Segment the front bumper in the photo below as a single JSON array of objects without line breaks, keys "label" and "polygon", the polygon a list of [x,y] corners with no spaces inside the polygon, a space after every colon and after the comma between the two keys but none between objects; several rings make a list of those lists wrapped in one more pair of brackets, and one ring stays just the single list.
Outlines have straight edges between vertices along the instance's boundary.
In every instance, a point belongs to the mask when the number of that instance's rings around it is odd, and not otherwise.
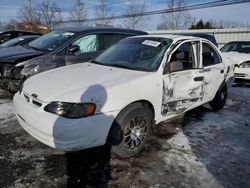
[{"label": "front bumper", "polygon": [[235,82],[250,81],[250,68],[235,68]]},{"label": "front bumper", "polygon": [[15,112],[18,120],[22,127],[31,135],[41,142],[51,147],[65,151],[72,151],[104,145],[106,141],[110,128],[114,120],[115,114],[116,112],[104,113],[89,117],[85,118],[74,119],[70,119],[58,116],[44,111],[44,107],[46,104],[40,101],[39,102],[40,106],[33,102],[32,97],[28,103],[26,99],[23,94],[16,93],[13,100]]}]

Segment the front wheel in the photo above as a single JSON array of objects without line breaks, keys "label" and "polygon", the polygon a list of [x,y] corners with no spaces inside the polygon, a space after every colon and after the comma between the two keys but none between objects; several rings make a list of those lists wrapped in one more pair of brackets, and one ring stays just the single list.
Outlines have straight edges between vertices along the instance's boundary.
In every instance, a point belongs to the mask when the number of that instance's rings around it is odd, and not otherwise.
[{"label": "front wheel", "polygon": [[227,95],[228,91],[227,84],[224,84],[224,86],[218,90],[213,100],[209,102],[209,104],[212,109],[212,110],[217,111],[223,108],[225,104],[227,99]]},{"label": "front wheel", "polygon": [[125,158],[133,156],[140,152],[143,148],[151,132],[152,127],[153,117],[152,112],[148,105],[140,103],[134,103],[125,108],[117,117],[112,127],[110,137],[111,135],[112,152],[113,152],[121,157]]}]

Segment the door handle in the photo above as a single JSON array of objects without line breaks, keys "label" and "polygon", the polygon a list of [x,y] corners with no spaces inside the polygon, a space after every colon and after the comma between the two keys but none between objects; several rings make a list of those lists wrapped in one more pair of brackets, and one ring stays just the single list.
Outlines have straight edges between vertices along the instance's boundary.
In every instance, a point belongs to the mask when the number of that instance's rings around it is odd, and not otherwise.
[{"label": "door handle", "polygon": [[224,72],[223,68],[222,70],[221,68],[220,73],[223,74]]},{"label": "door handle", "polygon": [[194,81],[203,81],[204,80],[204,76],[197,76],[199,77],[194,77]]}]

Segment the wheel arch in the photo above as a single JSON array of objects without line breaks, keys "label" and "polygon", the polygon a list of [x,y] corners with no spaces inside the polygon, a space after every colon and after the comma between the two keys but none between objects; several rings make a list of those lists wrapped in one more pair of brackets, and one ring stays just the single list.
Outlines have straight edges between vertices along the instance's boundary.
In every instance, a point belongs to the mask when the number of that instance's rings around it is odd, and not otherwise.
[{"label": "wheel arch", "polygon": [[114,129],[116,119],[122,112],[128,108],[133,104],[140,103],[138,104],[146,105],[148,106],[152,113],[152,117],[154,122],[153,121],[153,126],[155,122],[155,110],[153,105],[150,101],[143,99],[139,100],[138,100],[130,103],[121,109],[120,111],[114,119],[109,130],[109,132],[107,136],[106,143],[107,143],[108,141],[109,145],[111,140],[110,139],[112,135],[111,135],[113,127]]}]

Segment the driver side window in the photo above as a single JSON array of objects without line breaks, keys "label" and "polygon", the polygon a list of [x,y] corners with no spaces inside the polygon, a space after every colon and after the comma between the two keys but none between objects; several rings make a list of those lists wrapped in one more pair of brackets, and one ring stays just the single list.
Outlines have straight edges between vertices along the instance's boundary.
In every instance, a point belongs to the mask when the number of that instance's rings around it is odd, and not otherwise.
[{"label": "driver side window", "polygon": [[90,35],[87,35],[80,38],[73,42],[72,45],[76,45],[79,46],[80,49],[79,54],[82,54],[88,52],[93,52],[97,51],[99,47],[98,36],[94,34]]},{"label": "driver side window", "polygon": [[195,68],[195,62],[194,55],[191,42],[189,42],[182,44],[172,55],[169,64],[169,68],[170,72],[182,71],[191,69]]}]

